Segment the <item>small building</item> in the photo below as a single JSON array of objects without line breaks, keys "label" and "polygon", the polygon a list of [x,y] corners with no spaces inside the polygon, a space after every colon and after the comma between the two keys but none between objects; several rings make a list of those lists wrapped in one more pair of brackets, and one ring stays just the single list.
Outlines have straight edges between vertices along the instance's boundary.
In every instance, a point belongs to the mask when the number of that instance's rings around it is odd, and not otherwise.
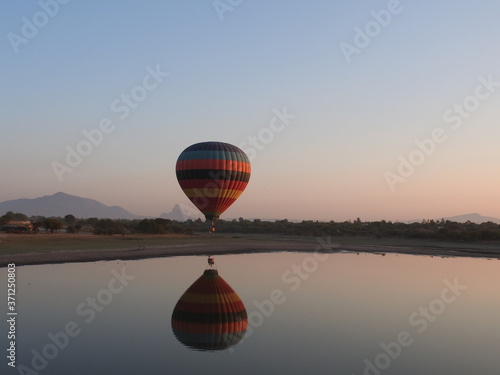
[{"label": "small building", "polygon": [[31,222],[29,221],[8,221],[2,228],[2,230],[8,233],[29,233],[33,231],[33,226]]}]

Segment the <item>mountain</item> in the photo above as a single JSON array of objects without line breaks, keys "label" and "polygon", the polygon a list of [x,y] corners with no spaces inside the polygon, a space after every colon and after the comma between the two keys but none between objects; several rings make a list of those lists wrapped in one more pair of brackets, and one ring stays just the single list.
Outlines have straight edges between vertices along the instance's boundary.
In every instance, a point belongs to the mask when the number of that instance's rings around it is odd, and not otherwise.
[{"label": "mountain", "polygon": [[133,214],[119,206],[107,206],[95,200],[71,195],[61,192],[55,194],[32,199],[19,199],[1,202],[0,205],[0,215],[4,215],[7,211],[22,213],[28,216],[44,216],[49,217],[53,216],[60,217],[71,214],[78,218],[86,218],[93,217],[115,219],[138,219],[144,217]]},{"label": "mountain", "polygon": [[179,221],[184,221],[190,219],[195,220],[199,218],[203,219],[203,215],[198,211],[193,208],[187,206],[182,204],[176,204],[173,208],[169,213],[163,213],[159,216],[161,218]]},{"label": "mountain", "polygon": [[500,219],[498,218],[483,216],[477,213],[473,213],[471,214],[459,215],[451,217],[445,218],[443,219],[447,220],[459,222],[465,222],[470,221],[474,223],[481,223],[490,221],[497,224],[500,224]]},{"label": "mountain", "polygon": [[[477,213],[472,213],[470,214],[458,215],[450,217],[446,217],[442,218],[446,221],[446,220],[464,223],[468,221],[479,224],[481,223],[490,221],[497,224],[500,224],[500,220],[499,218],[483,216]],[[422,220],[412,220],[407,223],[419,222],[422,222]],[[442,219],[440,218],[436,219],[433,219],[439,221]]]}]

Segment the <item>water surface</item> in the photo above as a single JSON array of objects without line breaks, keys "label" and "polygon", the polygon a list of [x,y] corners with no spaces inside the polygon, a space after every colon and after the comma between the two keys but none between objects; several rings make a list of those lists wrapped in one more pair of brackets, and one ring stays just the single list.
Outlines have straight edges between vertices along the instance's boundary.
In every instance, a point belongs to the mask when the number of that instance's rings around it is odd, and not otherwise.
[{"label": "water surface", "polygon": [[[248,313],[248,331],[241,341],[230,349],[215,351],[201,351],[186,347],[175,338],[171,326],[171,315],[178,298],[206,269],[206,258],[197,256],[73,264],[26,266],[17,268],[17,365],[37,370],[39,374],[61,375],[66,374],[191,374],[204,373],[233,374],[406,374],[467,374],[492,375],[498,373],[500,341],[499,311],[500,261],[483,259],[426,257],[405,255],[280,253],[216,256],[215,261],[219,273],[241,298]],[[18,374],[3,358],[1,373]],[[2,334],[2,350],[6,350],[7,334]],[[0,269],[1,280],[6,280],[6,269]],[[2,332],[8,332],[4,318]]]}]

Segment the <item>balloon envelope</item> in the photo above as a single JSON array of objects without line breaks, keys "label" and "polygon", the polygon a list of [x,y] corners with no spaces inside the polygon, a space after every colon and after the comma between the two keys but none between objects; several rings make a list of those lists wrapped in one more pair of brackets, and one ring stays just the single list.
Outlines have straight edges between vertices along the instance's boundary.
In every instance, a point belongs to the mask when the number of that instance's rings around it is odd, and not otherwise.
[{"label": "balloon envelope", "polygon": [[186,291],[178,301],[173,311],[171,321],[173,333],[180,342],[189,347],[200,350],[221,350],[237,344],[245,334],[248,324],[247,312],[243,303],[239,297],[229,285],[218,275],[218,271],[214,269],[207,269]]},{"label": "balloon envelope", "polygon": [[204,215],[209,220],[218,219],[221,214],[236,201],[246,187],[250,178],[251,170],[250,162],[246,154],[239,148],[230,144],[221,142],[201,142],[188,147],[180,155],[176,164],[176,173],[178,181],[185,194]]}]

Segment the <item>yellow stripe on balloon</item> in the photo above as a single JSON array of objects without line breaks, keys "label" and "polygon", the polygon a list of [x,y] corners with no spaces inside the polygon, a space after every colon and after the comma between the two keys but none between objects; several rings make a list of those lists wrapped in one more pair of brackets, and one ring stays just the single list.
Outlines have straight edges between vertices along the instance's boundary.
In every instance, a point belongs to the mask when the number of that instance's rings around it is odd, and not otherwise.
[{"label": "yellow stripe on balloon", "polygon": [[215,188],[208,188],[198,189],[185,189],[183,190],[187,197],[191,199],[192,198],[229,198],[236,199],[242,194],[242,190],[223,189]]}]

